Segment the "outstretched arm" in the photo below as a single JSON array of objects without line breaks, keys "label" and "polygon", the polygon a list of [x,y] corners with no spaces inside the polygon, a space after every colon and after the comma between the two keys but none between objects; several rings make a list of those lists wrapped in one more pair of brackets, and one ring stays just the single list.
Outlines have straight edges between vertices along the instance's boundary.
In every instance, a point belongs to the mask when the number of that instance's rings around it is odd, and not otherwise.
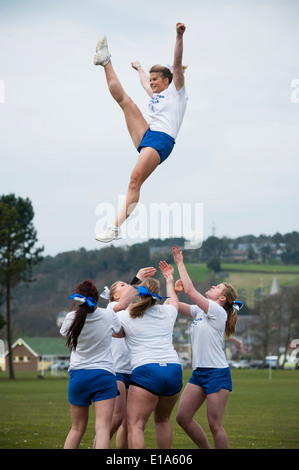
[{"label": "outstretched arm", "polygon": [[142,67],[138,61],[135,61],[131,63],[131,64],[134,69],[138,71],[139,75],[140,81],[143,87],[149,95],[151,97],[153,97],[153,93],[151,88],[150,85],[150,80],[148,76],[145,72]]},{"label": "outstretched arm", "polygon": [[192,317],[191,312],[191,305],[187,304],[188,303],[179,302],[179,314],[182,314],[189,317]]},{"label": "outstretched arm", "polygon": [[165,274],[166,284],[166,292],[169,299],[167,299],[167,302],[168,304],[174,306],[178,311],[179,305],[178,298],[176,293],[174,289],[174,285],[173,278],[172,274],[168,273],[169,274]]},{"label": "outstretched arm", "polygon": [[182,23],[176,23],[176,39],[174,51],[173,72],[173,79],[175,86],[178,92],[184,85],[184,76],[182,63],[183,49],[183,35],[186,29],[185,25]]},{"label": "outstretched arm", "polygon": [[208,300],[194,288],[192,281],[189,276],[185,266],[183,262],[183,255],[178,246],[173,246],[173,252],[174,260],[177,265],[181,280],[183,284],[185,293],[206,313],[208,312],[209,304]]},{"label": "outstretched arm", "polygon": [[165,304],[169,304],[174,305],[177,310],[178,310],[178,301],[177,292],[183,290],[183,287],[178,285],[178,280],[174,286],[173,276],[174,270],[172,266],[170,265],[165,261],[160,261],[159,263],[159,267],[163,275],[166,280],[167,295],[169,298],[163,303]]}]

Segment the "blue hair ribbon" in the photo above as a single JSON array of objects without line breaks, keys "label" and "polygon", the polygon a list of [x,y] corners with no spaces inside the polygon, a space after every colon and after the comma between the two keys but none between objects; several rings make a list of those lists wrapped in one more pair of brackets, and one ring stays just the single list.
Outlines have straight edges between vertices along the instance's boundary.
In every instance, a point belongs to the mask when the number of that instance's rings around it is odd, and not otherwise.
[{"label": "blue hair ribbon", "polygon": [[96,307],[97,305],[97,301],[91,297],[85,297],[79,294],[75,293],[71,295],[73,296],[68,297],[70,298],[68,299],[72,299],[80,305],[82,305],[85,303],[87,303],[89,307]]},{"label": "blue hair ribbon", "polygon": [[233,304],[233,308],[238,311],[243,307],[243,303],[240,301],[234,301]]},{"label": "blue hair ribbon", "polygon": [[151,293],[145,286],[140,286],[137,288],[138,292],[138,296],[140,297],[151,296],[160,300],[165,299],[170,297],[163,297],[155,293]]}]

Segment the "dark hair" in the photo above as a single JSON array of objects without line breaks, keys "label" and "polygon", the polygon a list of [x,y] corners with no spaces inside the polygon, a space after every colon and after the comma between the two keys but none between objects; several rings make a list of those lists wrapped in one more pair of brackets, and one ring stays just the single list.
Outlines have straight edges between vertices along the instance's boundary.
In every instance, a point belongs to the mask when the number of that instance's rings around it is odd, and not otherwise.
[{"label": "dark hair", "polygon": [[[80,334],[85,323],[86,318],[87,314],[95,311],[96,307],[92,306],[91,307],[86,303],[78,306],[75,310],[75,316],[73,321],[67,332],[66,337],[67,341],[66,342],[67,346],[75,350],[77,345],[78,338]],[[81,295],[85,297],[91,297],[97,301],[99,300],[99,293],[94,283],[90,280],[86,280],[77,285],[74,292]],[[73,303],[72,307],[77,304]]]}]

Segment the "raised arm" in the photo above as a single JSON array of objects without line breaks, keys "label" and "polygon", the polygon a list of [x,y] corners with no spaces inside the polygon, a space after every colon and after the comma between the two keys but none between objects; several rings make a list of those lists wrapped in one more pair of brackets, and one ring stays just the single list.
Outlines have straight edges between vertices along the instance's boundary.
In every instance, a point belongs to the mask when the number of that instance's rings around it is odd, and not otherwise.
[{"label": "raised arm", "polygon": [[206,313],[207,313],[209,307],[209,303],[207,299],[195,289],[191,279],[190,278],[187,271],[183,261],[183,255],[178,246],[173,246],[173,252],[174,260],[178,268],[181,280],[183,284],[185,293]]},{"label": "raised arm", "polygon": [[179,288],[176,289],[174,285],[173,276],[174,270],[172,266],[170,265],[165,261],[160,261],[159,263],[159,267],[163,275],[166,280],[166,283],[167,297],[170,297],[163,303],[165,304],[169,304],[174,306],[178,311],[179,301],[178,303],[177,291],[182,290],[184,290]]},{"label": "raised arm", "polygon": [[173,73],[173,79],[175,86],[178,92],[184,85],[184,76],[182,63],[183,51],[183,35],[186,29],[185,25],[182,23],[176,23],[176,40],[174,50]]},{"label": "raised arm", "polygon": [[150,85],[150,80],[148,75],[147,75],[138,61],[133,61],[131,64],[134,69],[138,71],[141,84],[150,97],[153,97],[153,93],[151,88]]},{"label": "raised arm", "polygon": [[179,303],[177,295],[174,288],[173,276],[170,273],[165,275],[166,283],[166,295],[170,298],[168,299],[167,300],[167,304],[170,305],[174,306],[178,311],[179,307]]},{"label": "raised arm", "polygon": [[[161,271],[163,275],[166,279],[169,274],[173,275],[174,271],[173,267],[165,261],[160,261],[159,266]],[[191,313],[190,312],[190,305],[186,303],[181,302],[177,303],[179,304],[178,313],[182,314],[186,316],[192,317]],[[180,278],[179,280],[177,280],[174,286],[174,291],[177,295],[178,292],[184,291],[184,287],[182,282]],[[165,303],[169,303],[169,299],[167,299]]]},{"label": "raised arm", "polygon": [[179,308],[178,313],[189,317],[192,317],[191,312],[191,305],[187,304],[188,303],[179,302]]}]

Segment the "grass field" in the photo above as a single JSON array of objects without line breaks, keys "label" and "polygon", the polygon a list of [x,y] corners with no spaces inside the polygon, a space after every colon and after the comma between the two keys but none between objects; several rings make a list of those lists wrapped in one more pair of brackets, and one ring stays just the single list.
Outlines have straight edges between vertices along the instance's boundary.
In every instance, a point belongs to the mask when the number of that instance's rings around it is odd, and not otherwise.
[{"label": "grass field", "polygon": [[[230,395],[226,409],[224,423],[229,439],[231,449],[299,449],[299,371],[273,370],[271,380],[268,370],[238,370],[232,369],[233,391]],[[38,379],[35,374],[25,373],[16,375],[16,380],[9,380],[6,373],[1,373],[0,378],[0,418],[1,422],[0,433],[0,449],[61,449],[70,427],[70,417],[67,399],[68,375]],[[173,430],[173,449],[195,449],[193,443],[175,421],[175,410],[172,416]],[[94,435],[94,418],[93,407],[91,407],[89,425],[81,444],[80,449],[87,449],[91,447]],[[152,418],[150,419],[145,433],[147,449],[156,449],[155,434]],[[207,423],[205,406],[197,413],[196,417],[205,430],[210,441],[213,446]],[[189,378],[192,371],[184,371],[184,385]],[[111,449],[115,448],[114,439],[112,439]]]}]

